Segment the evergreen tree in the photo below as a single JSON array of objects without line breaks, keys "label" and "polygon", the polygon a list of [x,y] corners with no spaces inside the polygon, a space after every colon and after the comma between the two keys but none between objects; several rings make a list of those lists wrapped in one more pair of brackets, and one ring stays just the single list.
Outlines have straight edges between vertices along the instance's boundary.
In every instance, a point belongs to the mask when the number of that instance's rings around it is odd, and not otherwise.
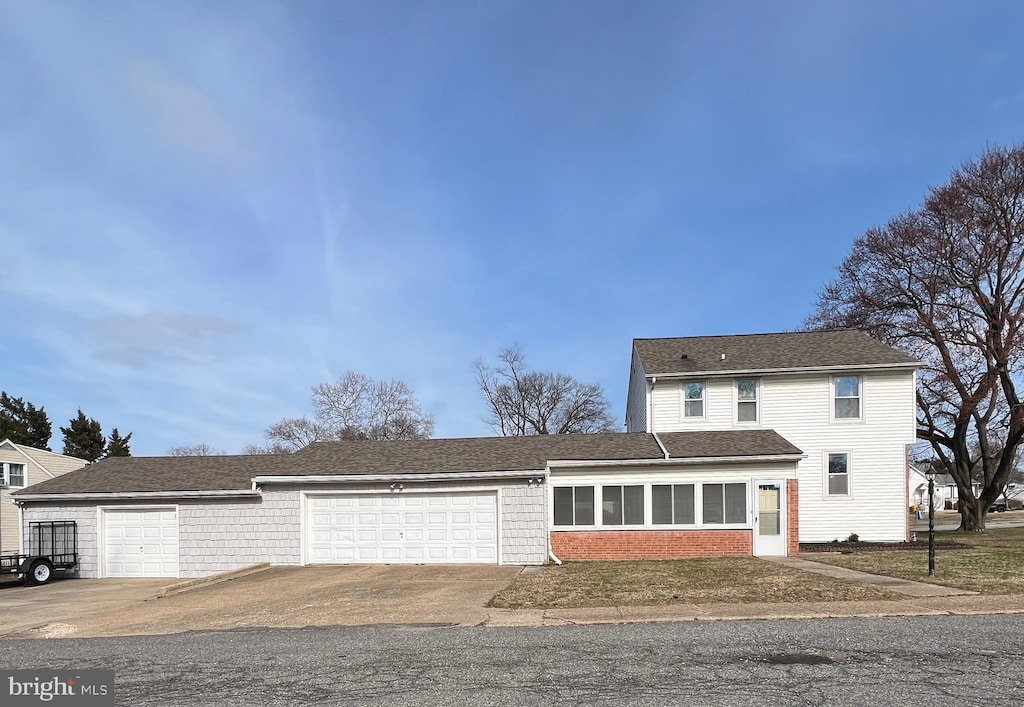
[{"label": "evergreen tree", "polygon": [[89,462],[94,462],[103,455],[106,440],[103,435],[100,423],[94,419],[86,417],[79,408],[77,417],[70,420],[69,427],[60,427],[64,441],[64,454],[84,459]]},{"label": "evergreen tree", "polygon": [[129,433],[122,438],[116,426],[109,436],[106,445],[104,457],[124,457],[131,456],[130,446],[129,445],[133,433]]},{"label": "evergreen tree", "polygon": [[48,444],[52,434],[52,426],[44,408],[36,408],[31,402],[26,402],[21,398],[10,397],[6,392],[0,392],[0,440],[9,439],[14,443],[45,450],[50,451]]}]

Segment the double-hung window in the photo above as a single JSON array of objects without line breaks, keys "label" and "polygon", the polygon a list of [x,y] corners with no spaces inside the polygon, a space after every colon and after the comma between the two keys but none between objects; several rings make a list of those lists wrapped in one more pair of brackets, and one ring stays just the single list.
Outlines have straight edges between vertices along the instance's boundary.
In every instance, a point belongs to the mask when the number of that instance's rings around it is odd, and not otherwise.
[{"label": "double-hung window", "polygon": [[625,525],[644,525],[644,485],[607,485],[602,487],[602,525],[606,526]]},{"label": "double-hung window", "polygon": [[554,525],[559,526],[571,526],[575,525],[590,526],[595,524],[594,501],[594,486],[576,486],[574,487],[553,487],[554,515]]},{"label": "double-hung window", "polygon": [[652,524],[657,525],[691,525],[695,523],[694,484],[657,484],[651,486],[652,508]]},{"label": "double-hung window", "polygon": [[826,471],[827,481],[827,495],[834,496],[849,496],[850,482],[849,454],[846,452],[834,452],[827,454],[827,467]]},{"label": "double-hung window", "polygon": [[833,387],[833,413],[834,419],[860,419],[862,411],[861,398],[861,376],[837,376],[832,379]]},{"label": "double-hung window", "polygon": [[705,384],[702,382],[687,382],[682,385],[683,395],[683,414],[684,418],[704,418],[705,392]]},{"label": "double-hung window", "polygon": [[702,488],[703,525],[726,524],[743,524],[747,522],[747,485],[743,483],[704,483]]},{"label": "double-hung window", "polygon": [[758,397],[758,383],[757,379],[740,379],[736,381],[737,405],[737,422],[756,422],[759,420]]},{"label": "double-hung window", "polygon": [[0,465],[0,478],[2,478],[4,486],[12,488],[21,488],[26,486],[25,465],[20,463],[14,463],[2,462]]}]

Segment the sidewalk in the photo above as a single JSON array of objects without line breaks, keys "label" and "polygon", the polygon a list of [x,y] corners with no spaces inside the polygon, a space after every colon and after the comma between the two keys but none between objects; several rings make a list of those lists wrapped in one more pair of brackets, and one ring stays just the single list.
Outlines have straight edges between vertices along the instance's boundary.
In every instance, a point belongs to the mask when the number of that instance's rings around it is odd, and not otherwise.
[{"label": "sidewalk", "polygon": [[482,626],[534,626],[652,622],[795,619],[847,617],[869,617],[1024,613],[1024,595],[981,595],[968,590],[872,574],[816,562],[805,557],[761,558],[803,570],[843,580],[873,585],[909,597],[905,599],[862,601],[687,604],[652,606],[601,607],[570,609],[490,609]]}]

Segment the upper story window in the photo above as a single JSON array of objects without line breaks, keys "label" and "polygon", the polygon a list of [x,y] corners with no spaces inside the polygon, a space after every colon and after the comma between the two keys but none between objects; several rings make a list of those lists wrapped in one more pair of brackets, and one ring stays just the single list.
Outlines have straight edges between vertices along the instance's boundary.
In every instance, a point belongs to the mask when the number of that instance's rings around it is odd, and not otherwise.
[{"label": "upper story window", "polygon": [[683,384],[683,414],[684,418],[704,418],[705,394],[706,385],[702,382],[688,382]]},{"label": "upper story window", "polygon": [[757,422],[759,419],[759,388],[757,379],[740,379],[736,381],[737,399],[737,422]]},{"label": "upper story window", "polygon": [[25,465],[18,463],[9,463],[5,462],[0,465],[2,468],[2,478],[5,486],[13,488],[20,488],[26,486]]},{"label": "upper story window", "polygon": [[833,378],[833,414],[835,419],[860,419],[862,411],[861,400],[861,376],[838,376]]}]

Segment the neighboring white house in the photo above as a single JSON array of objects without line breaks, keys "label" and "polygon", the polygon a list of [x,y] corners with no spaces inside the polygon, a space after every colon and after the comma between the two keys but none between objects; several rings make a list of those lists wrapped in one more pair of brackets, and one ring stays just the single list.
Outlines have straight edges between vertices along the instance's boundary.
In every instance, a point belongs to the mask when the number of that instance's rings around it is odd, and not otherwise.
[{"label": "neighboring white house", "polygon": [[635,340],[627,400],[626,430],[662,433],[682,431],[772,429],[801,450],[805,456],[797,465],[799,542],[821,542],[856,535],[867,541],[903,541],[908,536],[908,446],[915,441],[916,423],[915,378],[918,361],[857,331],[835,331]]},{"label": "neighboring white house", "polygon": [[11,501],[10,493],[26,487],[61,475],[87,465],[85,460],[17,444],[6,438],[0,444],[0,552],[18,552],[21,544],[21,533],[19,519],[19,510]]},{"label": "neighboring white house", "polygon": [[[928,504],[928,480],[926,474],[927,464],[911,462],[908,489],[908,505],[927,510]],[[952,476],[946,473],[936,473],[934,480],[934,505],[937,510],[947,509],[947,501],[952,509],[959,498],[958,486]],[[980,484],[972,484],[972,488],[976,498],[980,493]]]}]

